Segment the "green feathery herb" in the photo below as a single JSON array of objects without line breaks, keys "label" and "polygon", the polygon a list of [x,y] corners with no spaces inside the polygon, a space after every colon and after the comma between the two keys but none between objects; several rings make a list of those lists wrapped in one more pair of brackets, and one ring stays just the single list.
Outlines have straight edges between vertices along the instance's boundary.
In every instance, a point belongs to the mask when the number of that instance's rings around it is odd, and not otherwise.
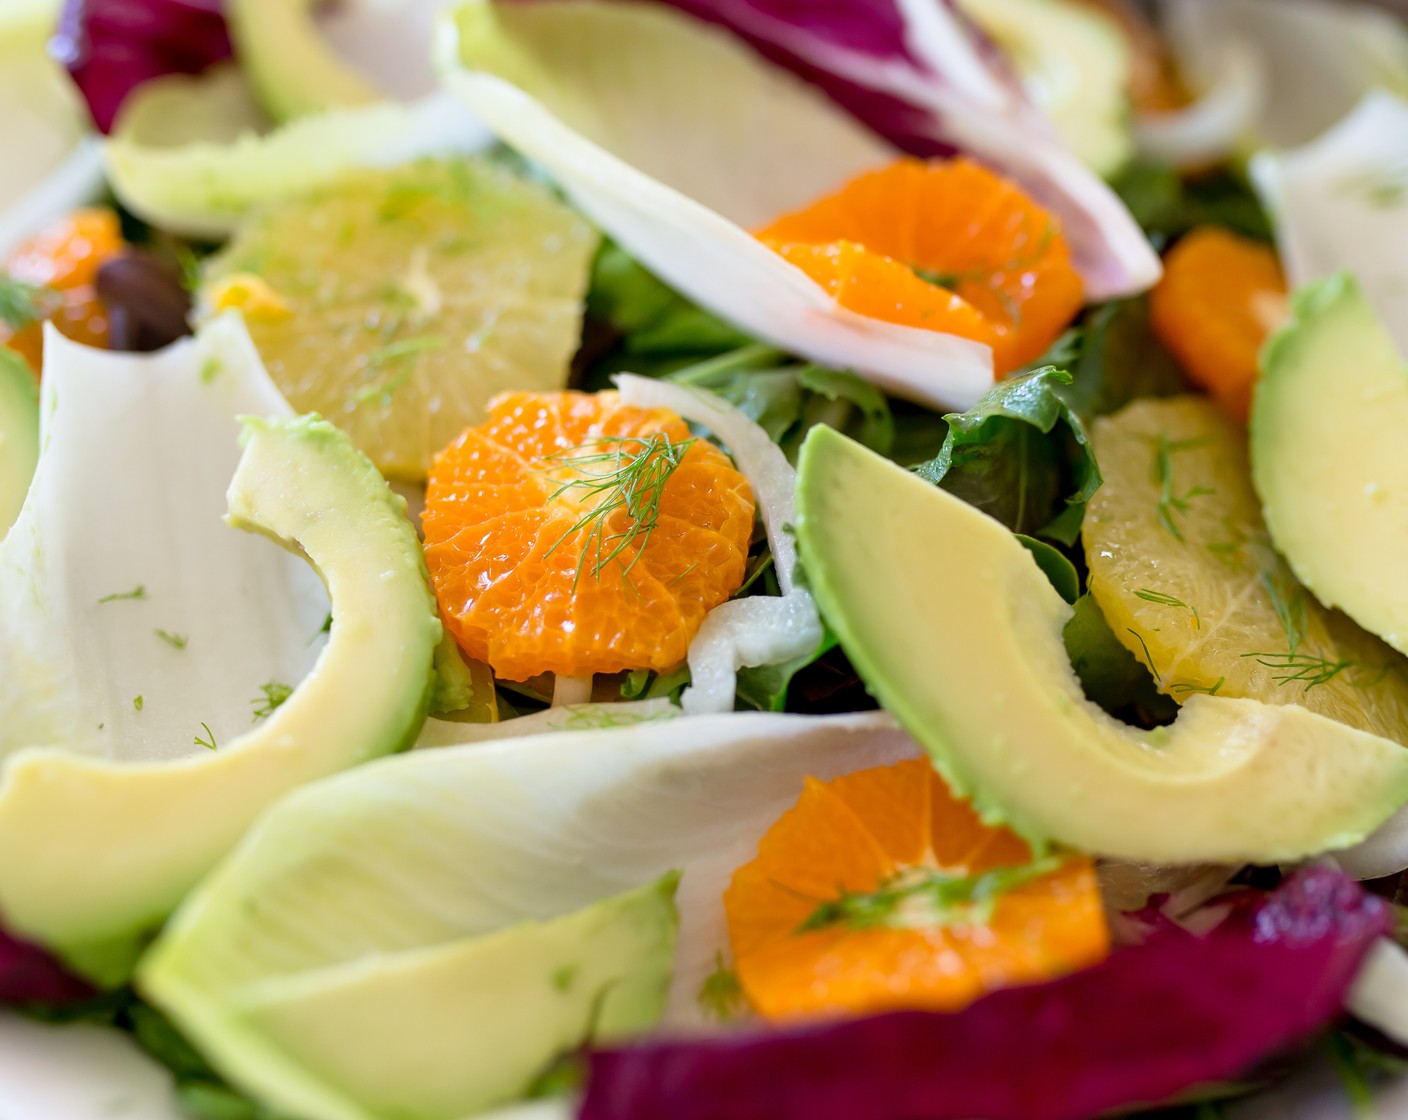
[{"label": "green feathery herb", "polygon": [[1333,661],[1327,658],[1311,654],[1273,654],[1252,652],[1242,655],[1273,671],[1273,678],[1280,686],[1304,682],[1304,692],[1308,692],[1314,687],[1325,684],[1354,665],[1353,661],[1344,659]]},{"label": "green feathery herb", "polygon": [[1127,632],[1135,637],[1139,643],[1145,655],[1145,664],[1149,671],[1155,678],[1156,682],[1161,679],[1162,675],[1158,670],[1155,663],[1146,641],[1140,633],[1132,628],[1128,628]]},{"label": "green feathery herb", "polygon": [[719,1022],[728,1022],[737,1018],[745,1009],[745,1000],[737,973],[726,966],[722,952],[716,953],[716,968],[702,983],[698,998],[699,1004],[707,1016]]},{"label": "green feathery herb", "polygon": [[1287,598],[1279,582],[1271,573],[1263,572],[1260,579],[1270,598],[1274,612],[1287,637],[1287,657],[1294,657],[1306,636],[1307,622],[1305,596],[1303,591],[1297,590]]},{"label": "green feathery herb", "polygon": [[144,704],[144,699],[142,695],[139,695],[133,698],[133,709],[139,712],[143,710]]},{"label": "green feathery herb", "polygon": [[144,585],[139,585],[131,591],[122,593],[112,593],[97,600],[99,605],[125,600],[138,601],[147,599],[147,592]]},{"label": "green feathery herb", "polygon": [[1177,682],[1169,686],[1168,692],[1187,694],[1200,693],[1212,696],[1216,696],[1225,682],[1225,677],[1220,677],[1213,685],[1191,682]]},{"label": "green feathery herb", "polygon": [[1180,494],[1174,493],[1173,470],[1173,457],[1177,452],[1193,449],[1207,443],[1207,439],[1203,437],[1174,441],[1170,441],[1166,436],[1160,435],[1152,440],[1154,451],[1153,471],[1155,481],[1160,485],[1160,496],[1157,509],[1157,519],[1160,525],[1181,542],[1186,539],[1176,521],[1175,515],[1187,512],[1194,498],[1212,495],[1215,491],[1199,484]]},{"label": "green feathery herb", "polygon": [[[658,524],[664,487],[695,440],[691,438],[676,442],[663,432],[644,437],[603,437],[545,458],[556,467],[568,466],[581,477],[561,483],[548,499],[553,500],[570,493],[582,503],[593,502],[593,506],[550,547],[549,556],[577,531],[586,534],[576,573],[578,581],[593,550],[592,575],[598,579],[604,569],[634,545],[639,549],[622,571],[623,579],[628,577]],[[611,532],[610,523],[616,512],[624,512],[628,524],[618,532]]]},{"label": "green feathery herb", "polygon": [[27,283],[0,272],[0,322],[13,331],[17,331],[30,324],[48,318],[62,301],[62,296],[52,289]]},{"label": "green feathery herb", "polygon": [[1171,595],[1149,589],[1141,589],[1135,592],[1137,598],[1154,604],[1172,607],[1188,611],[1191,615],[1194,623],[1194,627],[1200,629],[1201,625],[1200,617],[1196,608]]},{"label": "green feathery herb", "polygon": [[194,739],[195,745],[202,746],[213,751],[217,749],[216,741],[212,731],[206,723],[202,721],[201,726],[205,733],[204,737],[197,735]]},{"label": "green feathery herb", "polygon": [[185,650],[188,644],[188,638],[186,635],[168,632],[162,629],[157,629],[153,631],[156,636],[177,650]]},{"label": "green feathery herb", "polygon": [[270,681],[258,687],[261,695],[250,701],[254,709],[253,718],[255,722],[268,717],[288,700],[294,690],[291,686],[277,681]]}]

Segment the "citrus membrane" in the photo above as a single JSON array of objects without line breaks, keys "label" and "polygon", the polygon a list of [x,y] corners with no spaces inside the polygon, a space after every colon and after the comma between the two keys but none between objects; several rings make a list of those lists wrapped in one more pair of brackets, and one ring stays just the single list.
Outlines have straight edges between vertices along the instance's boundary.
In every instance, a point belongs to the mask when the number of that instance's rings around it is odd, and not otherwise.
[{"label": "citrus membrane", "polygon": [[389,170],[352,170],[305,195],[270,204],[249,219],[205,273],[201,296],[206,307],[241,306],[269,373],[296,409],[319,412],[349,432],[358,446],[390,477],[423,480],[434,455],[467,426],[483,421],[488,400],[501,391],[562,388],[581,333],[582,305],[597,234],[545,188],[484,157],[419,161]]}]

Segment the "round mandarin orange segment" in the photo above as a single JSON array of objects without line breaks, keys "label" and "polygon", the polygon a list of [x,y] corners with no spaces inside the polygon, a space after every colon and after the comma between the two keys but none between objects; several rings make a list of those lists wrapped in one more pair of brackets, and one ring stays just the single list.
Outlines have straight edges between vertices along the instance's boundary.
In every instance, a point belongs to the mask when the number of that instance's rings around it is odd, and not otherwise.
[{"label": "round mandarin orange segment", "polygon": [[445,624],[469,656],[487,663],[505,680],[524,680],[545,672],[576,676],[644,668],[668,672],[684,661],[688,647],[708,611],[727,599],[742,583],[754,522],[754,503],[746,481],[721,451],[703,439],[692,438],[685,423],[669,410],[626,407],[615,392],[592,393],[504,393],[490,402],[487,422],[467,430],[438,456],[430,472],[423,524],[427,564]]},{"label": "round mandarin orange segment", "polygon": [[1034,863],[1028,845],[1008,829],[985,825],[968,805],[955,799],[927,759],[852,774],[825,784],[809,779],[797,804],[777,821],[761,841],[756,859],[736,871],[724,899],[737,976],[751,1007],[768,1019],[788,1019],[912,1008],[954,1011],[993,989],[1044,980],[1093,964],[1109,952],[1109,935],[1091,860],[1075,856]]},{"label": "round mandarin orange segment", "polygon": [[1057,220],[1006,179],[967,159],[944,161],[905,159],[854,179],[841,190],[767,226],[755,235],[825,288],[841,306],[881,320],[960,335],[992,346],[997,372],[1009,372],[1040,357],[1080,309],[1083,288]]},{"label": "round mandarin orange segment", "polygon": [[[51,222],[18,246],[6,261],[3,269],[12,279],[58,292],[62,298],[48,317],[64,336],[91,346],[106,347],[109,336],[107,309],[97,297],[95,287],[99,267],[124,249],[119,218],[110,208],[95,208],[78,211]],[[0,341],[22,354],[37,374],[42,367],[42,329],[39,323],[28,323],[13,331],[0,324]]]},{"label": "round mandarin orange segment", "polygon": [[1150,317],[1156,335],[1178,360],[1189,379],[1212,395],[1230,416],[1245,423],[1257,377],[1260,351],[1268,336],[1288,318],[1286,285],[1276,254],[1270,247],[1218,227],[1203,227],[1182,238],[1165,257],[1163,277],[1150,296]]}]

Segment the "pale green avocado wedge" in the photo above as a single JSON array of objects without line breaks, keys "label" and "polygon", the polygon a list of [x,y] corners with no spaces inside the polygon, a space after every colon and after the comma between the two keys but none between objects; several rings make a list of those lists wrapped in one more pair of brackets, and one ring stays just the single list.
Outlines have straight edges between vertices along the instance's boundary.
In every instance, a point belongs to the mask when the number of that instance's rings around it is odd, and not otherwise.
[{"label": "pale green avocado wedge", "polygon": [[1408,652],[1408,593],[1402,575],[1408,555],[1408,463],[1402,453],[1408,426],[1408,365],[1353,278],[1341,274],[1300,291],[1293,301],[1293,319],[1265,347],[1251,417],[1251,456],[1253,479],[1274,544],[1300,580],[1325,606],[1338,608],[1401,652]]},{"label": "pale green avocado wedge", "polygon": [[20,513],[38,459],[39,447],[39,399],[37,383],[24,358],[0,344],[0,539]]},{"label": "pale green avocado wedge", "polygon": [[1347,846],[1364,838],[1408,798],[1408,750],[1299,708],[1212,696],[1192,696],[1173,725],[1149,733],[1124,725],[1086,699],[1066,653],[1061,633],[1072,612],[1022,545],[1002,524],[830,429],[818,426],[807,438],[800,456],[797,530],[803,569],[822,612],[870,690],[928,751],[947,780],[991,821],[1006,821],[1034,842],[1056,841],[1091,853],[1163,864],[1279,862]]},{"label": "pale green avocado wedge", "polygon": [[237,54],[266,111],[277,120],[287,120],[312,113],[370,104],[383,98],[373,84],[342,61],[319,33],[313,17],[313,0],[231,0],[226,13]]},{"label": "pale green avocado wedge", "polygon": [[[422,725],[430,695],[433,654],[441,634],[418,543],[400,500],[342,432],[317,417],[245,420],[244,450],[228,493],[229,523],[270,538],[304,560],[321,576],[331,603],[331,632],[311,671],[271,711],[251,713],[246,692],[233,697],[244,713],[228,721],[243,732],[228,740],[207,728],[175,758],[144,755],[140,728],[161,716],[157,691],[125,701],[133,736],[98,754],[105,726],[65,747],[49,746],[63,728],[40,706],[35,725],[58,728],[48,737],[4,756],[0,774],[0,909],[9,930],[50,946],[87,976],[106,985],[124,980],[144,940],[189,889],[236,843],[265,805],[301,784],[411,744]],[[137,618],[140,656],[150,647],[182,671],[212,651],[186,635],[150,631],[170,597],[155,583],[103,601],[72,605],[73,616],[106,625]],[[307,645],[319,637],[315,623],[297,643]],[[260,634],[258,621],[245,615],[245,630]]]}]

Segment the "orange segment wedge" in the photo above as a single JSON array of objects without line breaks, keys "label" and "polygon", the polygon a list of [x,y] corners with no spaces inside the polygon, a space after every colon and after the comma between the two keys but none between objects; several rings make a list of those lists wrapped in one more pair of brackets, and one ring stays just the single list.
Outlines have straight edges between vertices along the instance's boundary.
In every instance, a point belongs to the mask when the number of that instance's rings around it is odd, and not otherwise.
[{"label": "orange segment wedge", "polygon": [[1037,359],[1079,310],[1083,288],[1057,220],[1006,179],[966,159],[933,162],[905,159],[857,178],[837,192],[756,232],[758,237],[826,289],[841,306],[884,321],[951,333],[991,345],[999,374]]},{"label": "orange segment wedge", "polygon": [[490,401],[488,421],[465,432],[438,456],[430,473],[423,524],[427,563],[445,624],[469,656],[487,663],[505,680],[524,680],[545,672],[576,676],[643,668],[667,671],[680,664],[706,613],[740,587],[753,528],[754,504],[746,481],[722,452],[703,439],[692,438],[682,419],[667,410],[623,406],[617,393],[506,393]]},{"label": "orange segment wedge", "polygon": [[1288,318],[1287,289],[1276,253],[1270,247],[1218,227],[1202,227],[1186,235],[1167,253],[1163,277],[1150,296],[1150,321],[1159,339],[1174,354],[1191,380],[1212,395],[1231,417],[1245,423],[1257,375],[1260,350],[1269,335]]},{"label": "orange segment wedge", "polygon": [[1093,964],[1108,952],[1109,937],[1091,860],[1073,856],[1034,863],[1029,847],[1010,830],[984,825],[970,807],[956,799],[926,759],[855,773],[828,783],[809,780],[797,805],[779,819],[761,841],[756,859],[737,870],[724,898],[736,968],[741,987],[755,1010],[770,1019],[870,1013],[905,1007],[956,1010],[995,988],[1036,982]]}]

